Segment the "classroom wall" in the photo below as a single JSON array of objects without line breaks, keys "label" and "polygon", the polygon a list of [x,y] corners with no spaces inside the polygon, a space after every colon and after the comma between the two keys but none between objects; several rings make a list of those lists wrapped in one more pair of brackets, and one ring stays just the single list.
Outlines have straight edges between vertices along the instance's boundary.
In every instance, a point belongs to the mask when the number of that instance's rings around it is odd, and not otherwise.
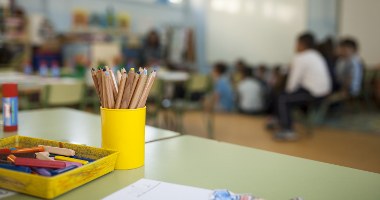
[{"label": "classroom wall", "polygon": [[183,6],[182,4],[177,5],[173,4],[166,4],[154,3],[155,0],[80,0],[18,0],[17,4],[21,6],[29,13],[43,13],[50,19],[58,32],[64,32],[69,30],[71,26],[71,11],[75,8],[79,8],[88,10],[92,12],[98,12],[104,14],[107,7],[112,6],[117,13],[120,12],[128,13],[132,18],[131,31],[139,33],[144,33],[151,27],[159,27],[163,25],[179,25],[184,23]]},{"label": "classroom wall", "polygon": [[339,34],[341,37],[348,36],[355,37],[359,42],[360,54],[367,66],[372,67],[380,63],[380,58],[379,54],[380,50],[380,21],[379,23],[380,15],[380,0],[341,0],[341,10],[340,21]]},{"label": "classroom wall", "polygon": [[308,30],[312,32],[316,36],[317,41],[321,41],[329,37],[335,38],[338,36],[338,32],[339,0],[308,0],[307,5],[307,26]]},{"label": "classroom wall", "polygon": [[254,64],[265,63],[271,65],[279,63],[284,64],[288,64],[294,54],[294,47],[296,36],[307,29],[307,0],[210,0],[207,9],[206,44],[207,62],[212,63],[221,60],[231,63],[235,62],[237,58],[242,58],[248,62]]}]

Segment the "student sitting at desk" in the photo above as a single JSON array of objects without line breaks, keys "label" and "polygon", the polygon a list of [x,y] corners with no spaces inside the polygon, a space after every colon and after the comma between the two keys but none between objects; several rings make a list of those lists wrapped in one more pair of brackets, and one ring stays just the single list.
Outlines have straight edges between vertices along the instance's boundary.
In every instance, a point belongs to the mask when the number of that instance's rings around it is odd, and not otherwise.
[{"label": "student sitting at desk", "polygon": [[232,111],[234,107],[234,97],[232,87],[230,83],[229,79],[225,74],[227,70],[227,66],[223,63],[218,63],[216,64],[215,64],[212,72],[212,76],[214,83],[214,91],[211,98],[206,100],[205,105],[206,109],[209,110],[213,107],[215,111]]}]

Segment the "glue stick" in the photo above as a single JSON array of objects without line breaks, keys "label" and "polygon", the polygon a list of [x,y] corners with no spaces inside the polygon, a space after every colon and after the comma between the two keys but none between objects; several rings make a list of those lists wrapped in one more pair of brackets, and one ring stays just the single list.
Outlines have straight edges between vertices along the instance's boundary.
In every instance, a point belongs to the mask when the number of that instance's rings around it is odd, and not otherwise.
[{"label": "glue stick", "polygon": [[17,83],[6,83],[2,84],[3,97],[2,102],[3,100],[3,126],[4,132],[8,132],[17,131],[18,123],[18,98]]}]

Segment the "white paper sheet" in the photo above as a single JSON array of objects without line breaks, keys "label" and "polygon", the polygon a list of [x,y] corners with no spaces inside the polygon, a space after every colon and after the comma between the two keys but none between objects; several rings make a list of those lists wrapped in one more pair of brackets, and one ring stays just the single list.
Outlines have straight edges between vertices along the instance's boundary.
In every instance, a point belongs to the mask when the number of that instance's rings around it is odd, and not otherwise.
[{"label": "white paper sheet", "polygon": [[8,190],[7,190],[0,188],[0,199],[11,196],[16,194],[18,193]]},{"label": "white paper sheet", "polygon": [[193,187],[175,184],[146,179],[140,179],[140,180],[102,199],[103,200],[118,200],[122,199],[135,200],[188,200],[208,200],[213,191],[211,190]]}]

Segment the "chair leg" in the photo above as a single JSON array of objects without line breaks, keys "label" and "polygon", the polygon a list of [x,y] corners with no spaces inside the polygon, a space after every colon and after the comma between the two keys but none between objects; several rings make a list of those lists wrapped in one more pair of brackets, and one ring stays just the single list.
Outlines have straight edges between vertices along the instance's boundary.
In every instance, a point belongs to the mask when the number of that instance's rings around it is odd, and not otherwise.
[{"label": "chair leg", "polygon": [[214,113],[211,113],[207,116],[209,116],[208,119],[208,138],[210,139],[214,139],[214,134],[213,130],[214,124]]},{"label": "chair leg", "polygon": [[313,133],[313,129],[314,117],[315,113],[314,111],[314,107],[310,107],[308,108],[307,119],[306,125],[307,129],[307,135],[308,137],[312,137]]}]

